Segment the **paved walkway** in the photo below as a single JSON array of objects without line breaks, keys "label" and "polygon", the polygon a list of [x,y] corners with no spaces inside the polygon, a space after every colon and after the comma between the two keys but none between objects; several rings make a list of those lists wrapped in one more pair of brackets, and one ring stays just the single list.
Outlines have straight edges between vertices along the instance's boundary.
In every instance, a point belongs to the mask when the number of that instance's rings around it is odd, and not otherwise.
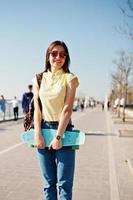
[{"label": "paved walkway", "polygon": [[[84,112],[73,112],[73,121],[76,127],[86,132],[86,143],[77,151],[76,162],[76,166],[74,184],[73,200],[133,200],[133,175],[130,167],[127,161],[133,158],[133,137],[118,137],[118,130],[120,129],[127,128],[133,131],[133,124],[126,123],[126,125],[113,123],[112,117],[109,112],[102,112],[100,108],[93,109],[89,109]],[[42,200],[42,187],[43,183],[38,168],[38,163],[35,151],[37,150],[28,147],[20,142],[20,134],[22,131],[22,121],[21,120],[17,122],[8,122],[0,124],[0,161],[1,165],[0,176],[0,200]]]},{"label": "paved walkway", "polygon": [[[95,200],[99,199],[108,200],[133,200],[133,190],[132,192],[133,184],[133,176],[130,169],[128,164],[126,161],[133,158],[133,137],[119,137],[118,131],[126,128],[132,130],[133,130],[133,124],[124,123],[114,123],[114,119],[112,117],[109,112],[105,112],[104,116],[99,110],[91,113],[91,117],[86,118],[86,115],[83,120],[81,119],[77,123],[85,130],[88,126],[94,134],[95,133],[92,137],[90,133],[86,139],[86,143],[84,147],[79,152],[79,158],[77,155],[77,159],[80,158],[80,162],[77,162],[78,168],[77,166],[78,172],[76,178],[77,187],[83,184],[83,188],[79,188],[79,190],[74,193],[75,200],[81,200],[81,196],[83,200]],[[88,122],[86,127],[84,127],[84,122],[86,121]],[[103,123],[106,123],[106,129],[103,125]],[[81,179],[82,183],[80,185],[79,183]],[[100,131],[94,131],[96,130],[102,130]]]}]

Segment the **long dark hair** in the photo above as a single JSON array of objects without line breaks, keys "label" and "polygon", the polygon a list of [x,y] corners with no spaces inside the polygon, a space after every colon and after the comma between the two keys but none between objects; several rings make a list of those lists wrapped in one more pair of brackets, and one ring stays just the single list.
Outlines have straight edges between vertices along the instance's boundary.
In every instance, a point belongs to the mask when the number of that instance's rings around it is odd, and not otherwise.
[{"label": "long dark hair", "polygon": [[49,55],[50,53],[48,52],[52,51],[53,48],[58,45],[58,46],[62,46],[64,49],[67,56],[66,55],[64,66],[63,64],[62,68],[65,73],[70,73],[69,67],[70,63],[70,58],[68,49],[65,43],[61,41],[55,41],[51,43],[48,48],[46,52],[45,68],[44,72],[45,71],[46,72],[51,69],[51,66],[49,60]]}]

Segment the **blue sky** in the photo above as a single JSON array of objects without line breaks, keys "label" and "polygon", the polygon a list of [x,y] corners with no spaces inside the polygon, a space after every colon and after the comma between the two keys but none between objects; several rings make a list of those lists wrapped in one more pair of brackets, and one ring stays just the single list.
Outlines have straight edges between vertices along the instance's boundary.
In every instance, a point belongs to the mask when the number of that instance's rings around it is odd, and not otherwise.
[{"label": "blue sky", "polygon": [[124,50],[127,52],[133,52],[133,42],[131,41],[123,35],[119,34],[115,29],[117,26],[122,25],[123,17],[118,6],[121,5],[125,6],[126,0],[50,0],[0,0],[0,93],[5,95],[6,98],[13,98],[14,94],[20,98],[22,97],[22,93],[27,90],[27,85],[30,84],[32,79],[36,73],[43,71],[44,67],[44,59],[46,50],[49,44],[55,40],[63,40],[68,46],[71,58],[71,63],[70,70],[78,76],[80,83],[77,93],[79,95],[83,94],[87,96],[92,96],[101,100],[104,100],[105,95],[109,93],[111,80],[110,75],[114,67],[112,62],[117,56],[117,51]]}]

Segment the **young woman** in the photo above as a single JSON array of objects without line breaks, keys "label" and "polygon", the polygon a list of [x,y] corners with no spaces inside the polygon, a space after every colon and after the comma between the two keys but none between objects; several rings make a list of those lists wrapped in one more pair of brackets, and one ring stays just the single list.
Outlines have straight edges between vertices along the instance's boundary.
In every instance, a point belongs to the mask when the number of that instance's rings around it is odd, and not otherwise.
[{"label": "young woman", "polygon": [[[65,43],[60,41],[53,41],[48,48],[46,53],[45,70],[42,79],[41,83],[40,90],[35,77],[33,81],[34,85],[34,101],[35,111],[34,115],[35,135],[35,146],[37,147],[41,170],[44,180],[44,195],[46,200],[58,200],[58,196],[60,200],[72,200],[72,190],[74,173],[75,161],[75,150],[73,150],[71,146],[67,147],[63,147],[61,139],[65,130],[72,130],[71,117],[73,105],[76,89],[79,85],[77,77],[69,71],[70,58],[69,54],[68,49]],[[56,129],[56,137],[52,141],[49,147],[50,148],[46,148],[44,139],[41,134],[41,128],[49,128]],[[42,112],[40,109],[38,101],[38,97],[40,98],[42,106]]]}]

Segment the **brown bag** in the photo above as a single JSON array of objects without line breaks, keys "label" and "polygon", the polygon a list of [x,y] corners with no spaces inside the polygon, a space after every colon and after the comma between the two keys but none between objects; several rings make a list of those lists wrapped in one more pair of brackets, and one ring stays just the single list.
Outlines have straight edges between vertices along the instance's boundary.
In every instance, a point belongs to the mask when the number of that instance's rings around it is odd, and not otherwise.
[{"label": "brown bag", "polygon": [[[29,112],[25,115],[23,123],[24,127],[24,130],[27,131],[31,129],[32,128],[34,128],[34,97],[33,97],[30,103],[29,108]],[[38,83],[39,89],[40,87],[43,74],[43,72],[39,74],[36,74],[36,78]],[[41,102],[39,97],[38,96],[38,101],[40,108],[41,112],[42,111],[42,107]]]}]

